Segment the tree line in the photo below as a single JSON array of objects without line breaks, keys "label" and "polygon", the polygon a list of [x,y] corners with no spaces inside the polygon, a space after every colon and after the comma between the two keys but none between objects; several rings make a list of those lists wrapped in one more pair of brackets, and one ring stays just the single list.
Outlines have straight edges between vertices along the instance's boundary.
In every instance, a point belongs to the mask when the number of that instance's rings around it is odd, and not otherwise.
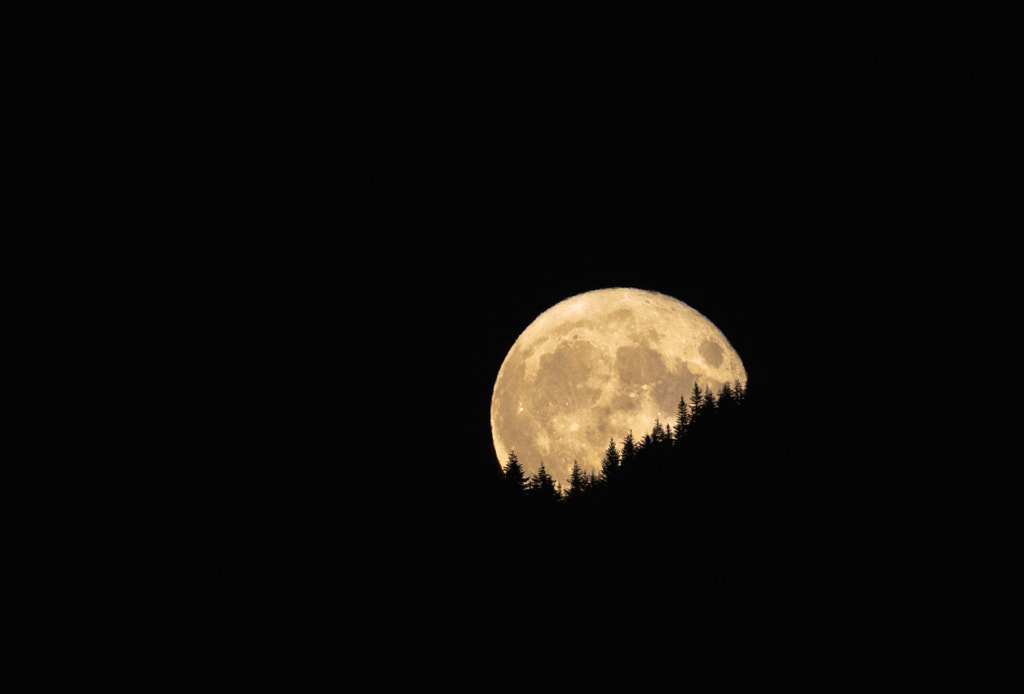
[{"label": "tree line", "polygon": [[535,475],[526,475],[514,450],[510,452],[503,469],[503,494],[510,503],[537,509],[596,506],[651,497],[677,487],[685,476],[690,483],[706,482],[709,475],[735,468],[738,461],[749,460],[749,402],[748,387],[737,380],[723,385],[717,395],[708,385],[702,389],[696,382],[691,392],[680,395],[675,420],[664,424],[657,418],[652,429],[638,437],[630,430],[619,445],[611,438],[598,468],[586,469],[575,460],[569,478],[563,481],[555,480],[542,463]]}]

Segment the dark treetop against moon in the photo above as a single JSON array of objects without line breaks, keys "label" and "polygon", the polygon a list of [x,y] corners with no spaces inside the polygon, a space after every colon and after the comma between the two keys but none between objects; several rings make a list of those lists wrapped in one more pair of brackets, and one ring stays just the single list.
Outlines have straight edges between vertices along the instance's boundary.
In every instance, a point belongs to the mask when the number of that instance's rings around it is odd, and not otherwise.
[{"label": "dark treetop against moon", "polygon": [[719,391],[725,382],[746,383],[746,373],[739,356],[712,322],[683,302],[659,293],[629,288],[595,290],[566,299],[539,315],[516,340],[499,370],[491,401],[491,427],[496,454],[503,465],[510,451],[515,450],[526,474],[534,474],[542,462],[557,481],[568,479],[574,459],[583,469],[596,468],[611,437],[619,441],[631,431],[641,436],[652,428],[658,417],[664,424],[674,419],[680,395],[689,394],[695,383]]}]

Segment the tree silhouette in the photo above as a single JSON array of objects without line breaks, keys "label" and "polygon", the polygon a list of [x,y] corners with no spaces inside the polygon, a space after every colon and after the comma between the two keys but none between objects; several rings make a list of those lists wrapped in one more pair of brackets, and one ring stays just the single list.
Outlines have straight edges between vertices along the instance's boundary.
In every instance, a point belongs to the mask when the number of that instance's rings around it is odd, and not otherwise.
[{"label": "tree silhouette", "polygon": [[585,497],[589,490],[589,481],[587,473],[581,470],[578,461],[574,460],[570,476],[568,480],[569,488],[565,495],[565,500],[570,503],[576,503],[580,501]]},{"label": "tree silhouette", "polygon": [[703,393],[697,383],[695,382],[690,395],[690,403],[691,423],[703,413]]},{"label": "tree silhouette", "polygon": [[561,493],[553,478],[546,470],[544,463],[542,461],[540,467],[536,474],[530,478],[527,490],[527,494],[537,507],[545,507],[556,504],[561,498]]},{"label": "tree silhouette", "polygon": [[690,420],[690,414],[686,399],[686,393],[681,395],[677,408],[677,414],[675,426],[675,444],[680,445],[684,438],[688,428]]},{"label": "tree silhouette", "polygon": [[731,385],[727,381],[722,387],[717,404],[719,413],[724,417],[729,417],[733,415],[738,405]]},{"label": "tree silhouette", "polygon": [[645,434],[640,443],[638,447],[638,455],[644,452],[650,452],[654,450],[652,433],[651,432]]},{"label": "tree silhouette", "polygon": [[687,504],[705,508],[722,503],[723,485],[751,469],[749,459],[758,450],[749,424],[746,387],[737,382],[724,384],[717,394],[709,385],[694,385],[691,391],[680,395],[674,424],[664,424],[656,417],[651,430],[639,436],[630,430],[618,449],[614,437],[610,437],[598,471],[585,469],[574,459],[568,480],[556,481],[541,462],[538,472],[527,477],[514,451],[510,452],[504,471],[505,498],[513,503],[543,514],[544,519],[554,518],[544,511],[559,508],[571,509],[589,514],[592,509],[620,508],[629,518],[651,518],[652,509],[679,506],[681,498]]},{"label": "tree silhouette", "polygon": [[508,461],[505,467],[504,472],[505,488],[509,496],[514,499],[521,499],[526,495],[527,487],[527,480],[514,450],[509,452]]},{"label": "tree silhouette", "polygon": [[612,484],[618,473],[620,465],[620,457],[615,445],[613,436],[609,441],[609,445],[605,452],[604,458],[602,459],[600,477],[602,484]]},{"label": "tree silhouette", "polygon": [[620,459],[622,469],[628,469],[636,461],[637,451],[637,445],[634,439],[632,430],[630,430],[627,436],[624,440]]},{"label": "tree silhouette", "polygon": [[714,415],[717,404],[717,400],[714,393],[711,388],[710,384],[706,384],[704,390],[704,392],[701,404],[702,410],[702,415],[708,418],[712,417]]},{"label": "tree silhouette", "polygon": [[670,442],[670,434],[667,429],[662,426],[660,419],[656,417],[654,426],[651,435],[652,442],[656,447],[660,447],[666,440],[667,436]]},{"label": "tree silhouette", "polygon": [[737,404],[741,406],[743,404],[745,396],[745,387],[737,378],[733,384],[732,390],[734,399]]}]

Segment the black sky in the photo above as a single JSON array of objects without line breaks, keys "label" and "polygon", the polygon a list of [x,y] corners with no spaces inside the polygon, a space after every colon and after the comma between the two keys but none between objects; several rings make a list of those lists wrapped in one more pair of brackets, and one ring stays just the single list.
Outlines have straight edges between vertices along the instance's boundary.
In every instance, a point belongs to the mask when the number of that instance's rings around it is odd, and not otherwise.
[{"label": "black sky", "polygon": [[[853,407],[866,382],[878,377],[877,358],[901,360],[905,317],[917,309],[903,288],[908,274],[938,272],[928,219],[951,223],[942,194],[963,139],[948,136],[950,118],[970,128],[964,97],[975,75],[955,59],[876,36],[869,41],[829,23],[830,31],[804,34],[802,41],[777,41],[749,26],[731,40],[717,32],[632,34],[619,45],[609,35],[496,32],[505,39],[397,30],[349,46],[343,59],[326,44],[254,35],[210,72],[203,140],[211,145],[190,184],[209,200],[203,223],[219,233],[196,248],[213,281],[201,292],[202,314],[214,352],[211,407],[233,422],[245,453],[227,469],[257,468],[273,479],[282,460],[297,461],[287,479],[334,479],[334,460],[351,455],[369,475],[388,475],[419,457],[458,458],[462,468],[494,465],[489,428],[490,389],[507,349],[537,314],[575,293],[627,285],[671,294],[704,314],[720,328],[742,357],[752,381],[780,399],[814,401],[806,431],[822,432],[842,419],[837,410]],[[382,471],[375,455],[397,462]]]},{"label": "black sky", "polygon": [[[151,454],[167,460],[145,492],[128,490],[140,507],[163,495],[160,521],[186,560],[179,563],[215,605],[233,602],[247,619],[260,620],[275,601],[283,614],[341,614],[325,628],[335,637],[370,594],[374,629],[393,629],[410,576],[429,577],[418,594],[448,630],[447,605],[431,592],[451,557],[464,556],[447,596],[471,595],[470,614],[491,600],[493,581],[471,586],[478,564],[466,546],[510,530],[499,523],[457,540],[435,558],[438,508],[472,508],[464,502],[496,468],[488,418],[492,385],[506,352],[535,316],[567,297],[598,288],[629,286],[673,295],[711,319],[738,351],[762,402],[765,461],[799,483],[786,490],[808,550],[795,590],[827,579],[820,558],[857,556],[887,578],[912,547],[930,544],[952,563],[969,564],[946,550],[959,529],[947,519],[987,505],[987,496],[962,492],[966,458],[931,455],[910,422],[923,401],[954,395],[956,412],[968,400],[948,383],[976,376],[947,342],[981,330],[956,296],[969,271],[984,197],[972,198],[985,167],[973,159],[990,124],[985,70],[962,60],[956,35],[884,17],[699,18],[596,29],[581,17],[521,16],[457,21],[392,16],[381,23],[330,23],[327,37],[311,37],[308,26],[251,31],[238,22],[202,57],[184,47],[138,80],[153,87],[152,100],[126,112],[168,179],[140,176],[130,215],[133,235],[166,228],[151,256],[127,260],[140,281],[106,280],[132,307],[116,328],[131,339],[106,358],[134,355],[129,378],[162,401],[152,412],[134,397],[124,399],[158,434],[142,427],[129,463]],[[465,513],[447,527],[473,528],[477,517]],[[713,562],[688,571],[717,581]],[[168,305],[158,307],[144,288],[154,283]],[[153,337],[138,334],[139,315],[154,323]],[[922,340],[928,326],[940,326],[940,339]],[[943,473],[960,497],[939,489]],[[894,594],[900,603],[926,581]],[[790,606],[772,595],[760,605]],[[922,366],[929,353],[944,363]]]}]

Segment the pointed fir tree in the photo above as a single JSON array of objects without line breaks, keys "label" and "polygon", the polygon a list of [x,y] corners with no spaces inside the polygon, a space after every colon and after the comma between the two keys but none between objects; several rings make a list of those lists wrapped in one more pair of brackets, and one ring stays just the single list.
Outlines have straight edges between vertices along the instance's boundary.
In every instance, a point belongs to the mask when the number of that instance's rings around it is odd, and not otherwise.
[{"label": "pointed fir tree", "polygon": [[697,382],[695,382],[690,395],[690,404],[691,420],[696,419],[703,413],[703,394]]},{"label": "pointed fir tree", "polygon": [[722,389],[718,398],[717,406],[722,413],[728,415],[734,411],[736,404],[736,402],[732,386],[727,382],[723,384]]},{"label": "pointed fir tree", "polygon": [[652,442],[656,447],[661,445],[665,439],[665,431],[660,421],[660,418],[656,417],[654,426],[651,435]]},{"label": "pointed fir tree", "polygon": [[633,435],[632,430],[631,430],[624,440],[622,448],[622,452],[620,458],[622,468],[627,468],[635,462],[637,453],[637,447]]},{"label": "pointed fir tree", "polygon": [[717,404],[715,396],[711,388],[710,384],[705,386],[705,387],[702,399],[702,406],[705,417],[711,416],[714,412]]},{"label": "pointed fir tree", "polygon": [[675,443],[678,444],[682,441],[689,425],[690,419],[689,409],[686,400],[685,392],[680,398],[677,410],[677,414],[675,426]]},{"label": "pointed fir tree", "polygon": [[737,405],[742,406],[746,395],[746,387],[737,379],[735,379],[733,387],[733,392]]},{"label": "pointed fir tree", "polygon": [[574,460],[570,476],[568,480],[569,488],[565,495],[566,501],[575,503],[584,497],[587,491],[588,484],[587,473],[580,468],[578,461]]},{"label": "pointed fir tree", "polygon": [[528,489],[528,495],[533,499],[543,505],[557,503],[561,496],[560,492],[553,478],[546,470],[544,463],[541,462],[540,468],[534,476],[530,478]]},{"label": "pointed fir tree", "polygon": [[616,475],[620,465],[620,460],[618,452],[615,445],[614,438],[610,438],[609,445],[605,452],[604,457],[602,460],[600,478],[603,483],[607,484],[612,482]]},{"label": "pointed fir tree", "polygon": [[516,454],[513,449],[509,454],[507,463],[504,470],[505,486],[512,497],[517,498],[521,498],[526,494],[527,486],[527,480]]},{"label": "pointed fir tree", "polygon": [[719,403],[723,399],[733,400],[733,387],[729,382],[725,382],[723,385],[719,395]]}]

